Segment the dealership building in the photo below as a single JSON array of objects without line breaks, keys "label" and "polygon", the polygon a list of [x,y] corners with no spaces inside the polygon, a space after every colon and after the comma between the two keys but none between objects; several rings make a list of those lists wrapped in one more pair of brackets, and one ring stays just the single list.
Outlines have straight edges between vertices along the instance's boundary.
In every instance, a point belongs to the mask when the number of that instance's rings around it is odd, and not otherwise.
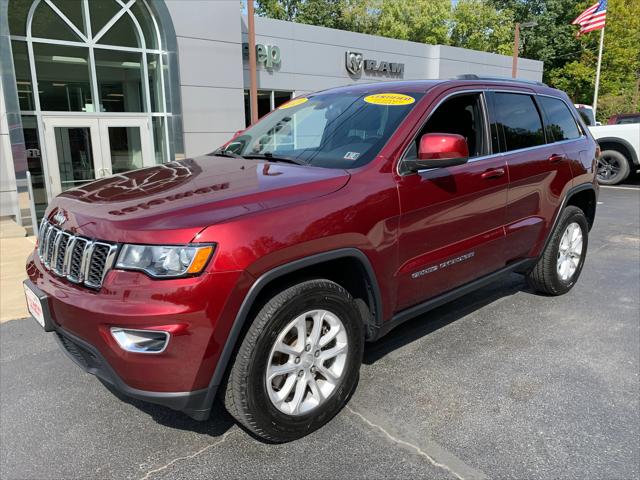
[{"label": "dealership building", "polygon": [[[26,227],[31,226],[33,217],[40,219],[49,201],[62,191],[111,174],[211,152],[249,123],[247,21],[237,0],[0,0],[0,216],[11,216]],[[497,76],[511,76],[511,57],[440,45],[429,45],[258,17],[256,27],[258,107],[260,116],[295,96],[336,86],[389,80],[442,79],[468,73]],[[519,59],[518,78],[542,80],[543,62]]]}]

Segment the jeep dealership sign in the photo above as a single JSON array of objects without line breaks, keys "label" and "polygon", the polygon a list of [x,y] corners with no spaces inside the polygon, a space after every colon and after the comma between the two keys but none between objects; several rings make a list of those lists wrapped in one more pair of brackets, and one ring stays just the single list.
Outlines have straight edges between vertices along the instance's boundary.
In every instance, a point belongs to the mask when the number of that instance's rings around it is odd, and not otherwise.
[{"label": "jeep dealership sign", "polygon": [[[280,65],[281,61],[281,52],[279,47],[275,45],[256,44],[255,48],[256,50],[256,59],[257,63],[270,70]],[[249,54],[249,43],[243,43],[243,54],[244,58],[248,58]]]},{"label": "jeep dealership sign", "polygon": [[374,59],[365,59],[362,53],[350,51],[346,51],[345,56],[345,67],[348,72],[353,75],[360,75],[363,71],[367,73],[377,73],[389,76],[397,76],[402,77],[404,72],[404,64],[400,63],[372,60]]}]

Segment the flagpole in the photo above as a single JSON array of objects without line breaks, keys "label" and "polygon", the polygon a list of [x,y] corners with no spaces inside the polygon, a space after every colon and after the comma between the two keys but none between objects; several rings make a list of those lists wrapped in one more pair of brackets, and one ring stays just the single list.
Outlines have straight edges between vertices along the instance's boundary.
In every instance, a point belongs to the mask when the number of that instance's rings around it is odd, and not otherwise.
[{"label": "flagpole", "polygon": [[601,30],[599,49],[596,74],[595,84],[595,88],[593,102],[593,111],[594,119],[595,121],[597,110],[598,94],[600,78],[601,66],[603,49],[604,37],[604,32],[605,30],[604,26]]}]

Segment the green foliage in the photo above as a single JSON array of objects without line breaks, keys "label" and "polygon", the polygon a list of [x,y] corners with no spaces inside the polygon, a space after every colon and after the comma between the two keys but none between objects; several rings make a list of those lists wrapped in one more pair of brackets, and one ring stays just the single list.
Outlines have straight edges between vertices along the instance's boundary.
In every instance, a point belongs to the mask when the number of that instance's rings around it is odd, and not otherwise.
[{"label": "green foliage", "polygon": [[[640,111],[637,90],[640,77],[640,3],[635,0],[610,0],[608,5],[607,22],[605,31],[597,116],[599,121],[604,121],[611,115],[615,113],[635,112]],[[575,40],[579,52],[576,59],[550,68],[545,65],[551,85],[566,91],[576,103],[592,103],[593,99],[600,31],[595,31],[584,35]],[[577,6],[578,13],[590,5],[590,1],[582,1]]]},{"label": "green foliage", "polygon": [[511,55],[513,48],[513,12],[509,9],[503,9],[499,10],[484,0],[460,0],[452,11],[452,26],[450,34],[450,44],[457,46],[482,51],[487,51],[502,54]]},{"label": "green foliage", "polygon": [[447,0],[383,0],[377,23],[378,34],[388,37],[430,44],[448,44],[448,22],[451,17],[451,2]]}]

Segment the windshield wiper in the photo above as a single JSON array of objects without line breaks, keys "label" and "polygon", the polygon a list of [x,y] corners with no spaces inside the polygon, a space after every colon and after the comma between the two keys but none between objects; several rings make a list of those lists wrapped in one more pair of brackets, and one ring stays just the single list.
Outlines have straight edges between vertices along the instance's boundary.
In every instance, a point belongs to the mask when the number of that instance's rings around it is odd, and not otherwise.
[{"label": "windshield wiper", "polygon": [[282,162],[289,163],[297,165],[307,165],[307,163],[303,161],[296,158],[275,156],[270,152],[266,152],[261,154],[250,154],[242,155],[243,158],[248,159],[264,159],[273,162]]},{"label": "windshield wiper", "polygon": [[234,158],[244,158],[244,157],[234,152],[227,149],[216,149],[212,154],[214,155],[227,157]]}]

